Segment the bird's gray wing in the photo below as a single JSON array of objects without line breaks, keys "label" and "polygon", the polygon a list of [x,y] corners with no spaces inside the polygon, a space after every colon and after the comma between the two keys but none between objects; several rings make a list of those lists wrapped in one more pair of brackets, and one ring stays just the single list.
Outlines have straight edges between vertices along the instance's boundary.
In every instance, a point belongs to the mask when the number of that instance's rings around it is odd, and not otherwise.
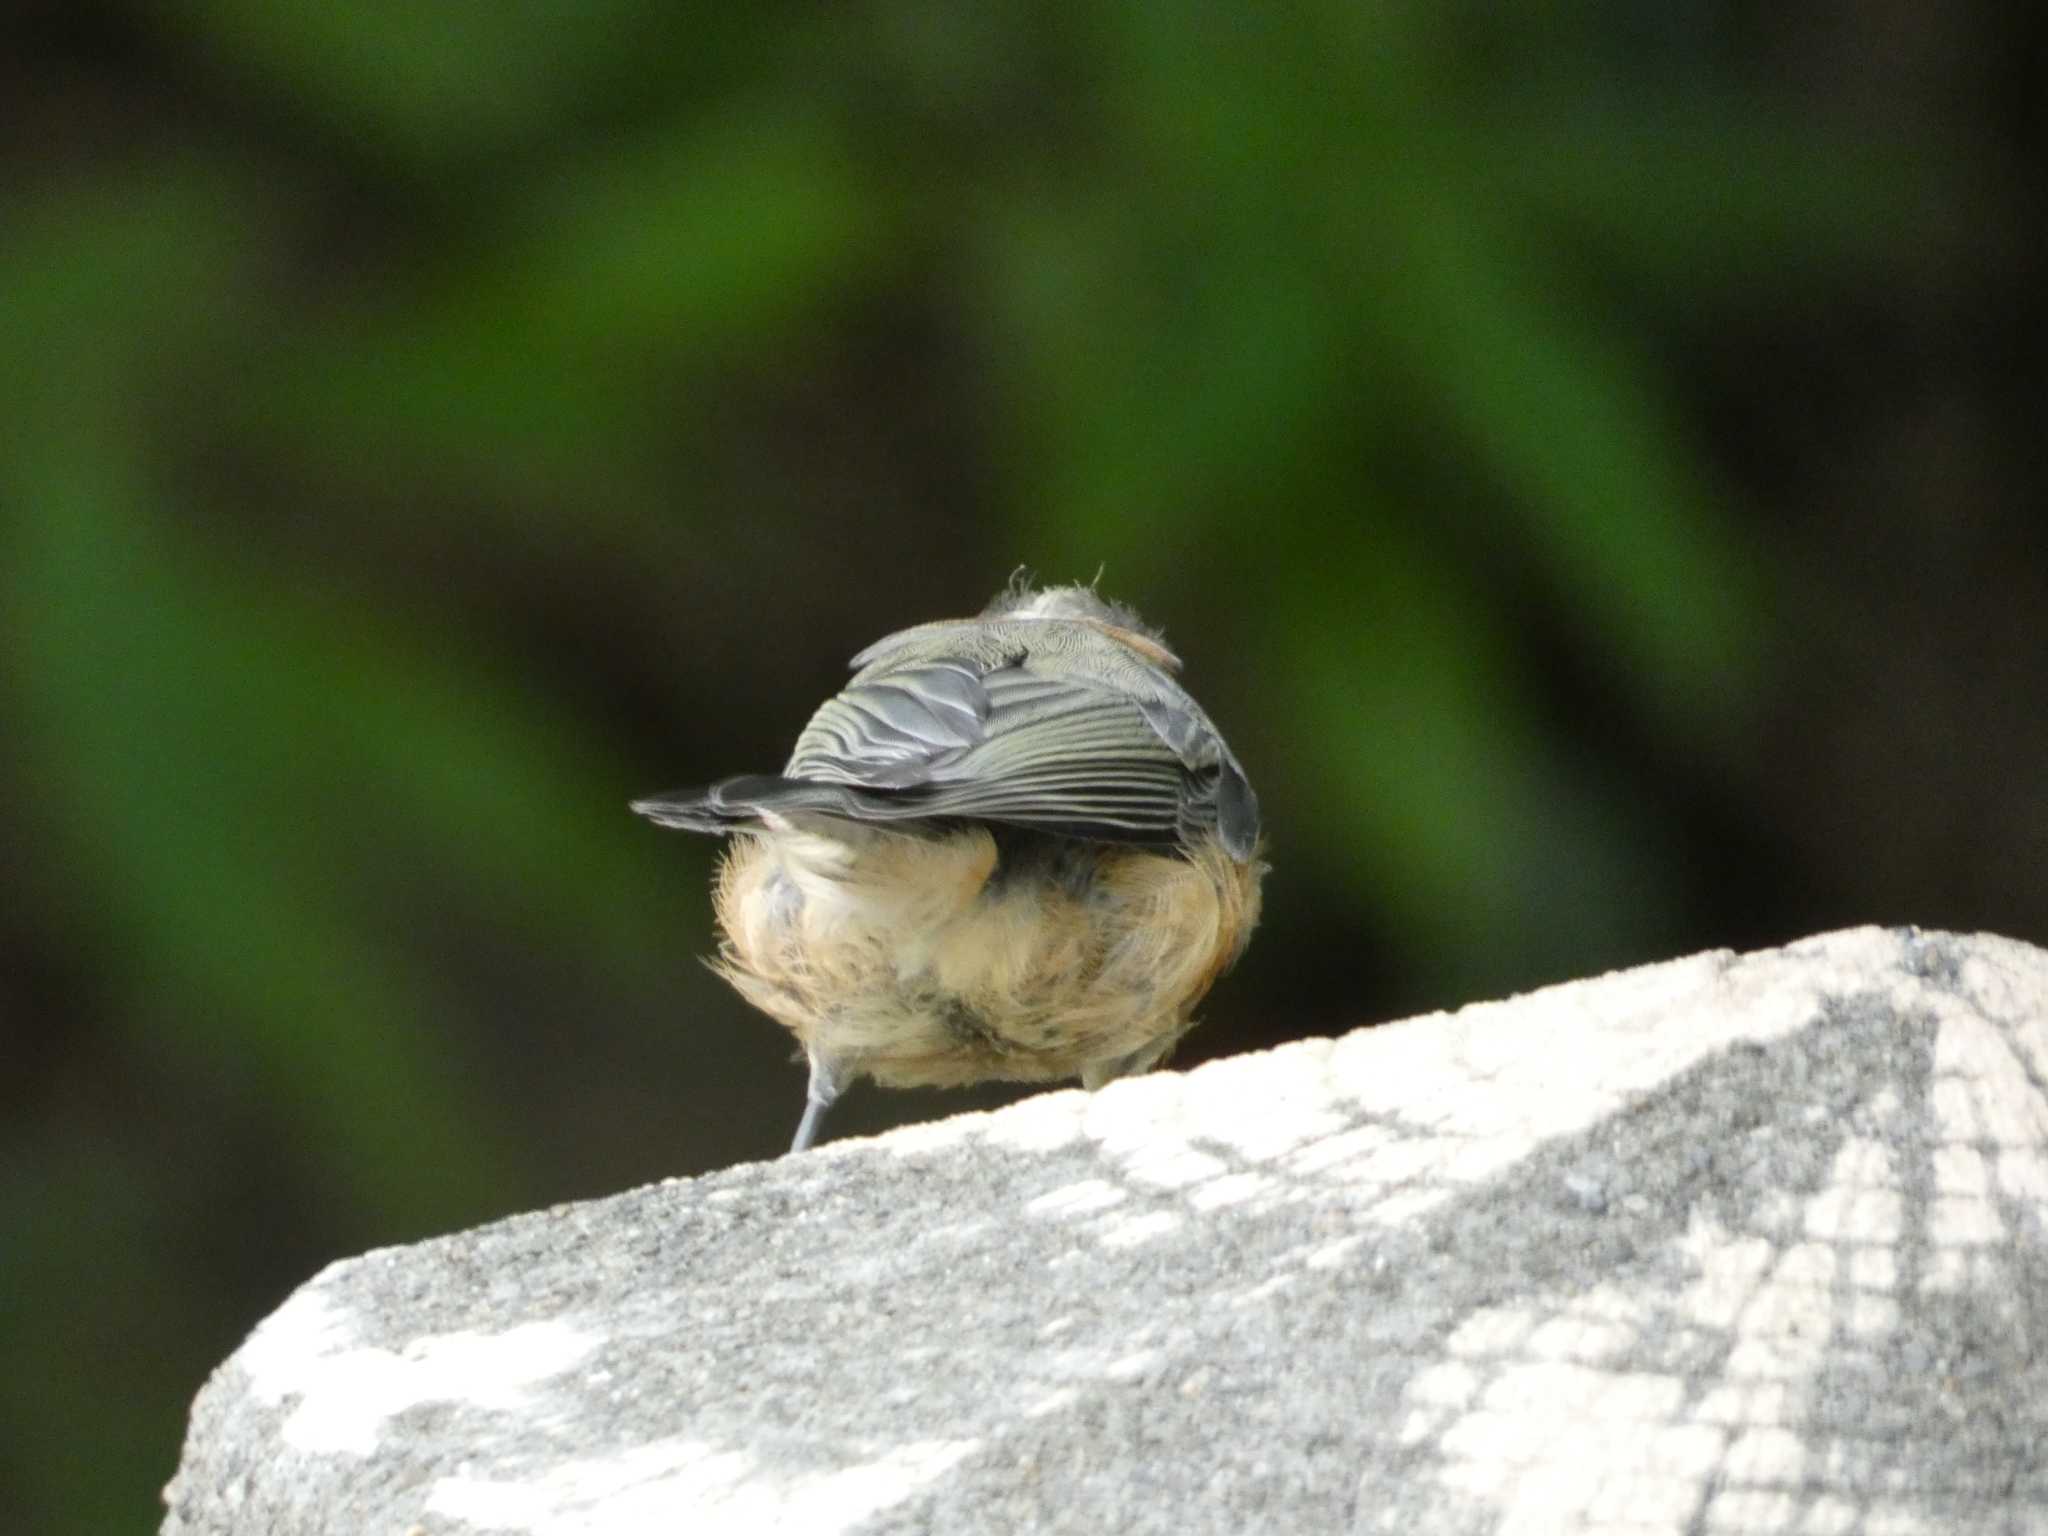
[{"label": "bird's gray wing", "polygon": [[1025,657],[991,668],[961,658],[939,658],[868,671],[819,709],[802,734],[783,776],[734,779],[695,794],[637,803],[635,809],[669,825],[724,831],[773,811],[812,811],[864,821],[977,819],[1117,841],[1186,842],[1215,831],[1235,855],[1248,858],[1258,832],[1256,804],[1237,764],[1197,707],[1168,680],[1163,698],[1146,698],[1072,674],[1035,672]]}]

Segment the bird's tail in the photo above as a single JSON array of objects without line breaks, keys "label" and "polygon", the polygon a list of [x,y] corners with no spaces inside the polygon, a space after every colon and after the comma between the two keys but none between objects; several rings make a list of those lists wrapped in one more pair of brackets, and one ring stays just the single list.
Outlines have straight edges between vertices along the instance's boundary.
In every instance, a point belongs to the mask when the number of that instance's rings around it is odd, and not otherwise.
[{"label": "bird's tail", "polygon": [[631,802],[631,810],[661,826],[718,835],[760,826],[771,815],[809,812],[863,823],[912,820],[930,814],[917,791],[878,789],[770,775],[749,775],[728,779],[704,788],[680,790]]}]

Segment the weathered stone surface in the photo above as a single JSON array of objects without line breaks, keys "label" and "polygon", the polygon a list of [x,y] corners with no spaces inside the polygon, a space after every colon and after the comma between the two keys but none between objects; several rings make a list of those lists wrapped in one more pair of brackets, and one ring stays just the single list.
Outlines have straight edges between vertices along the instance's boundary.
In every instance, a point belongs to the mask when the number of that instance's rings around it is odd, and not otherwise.
[{"label": "weathered stone surface", "polygon": [[2048,953],[2000,938],[1857,929],[1746,957],[1714,953],[1395,1025],[1014,1107],[543,1213],[331,1266],[265,1322],[201,1393],[164,1530],[171,1533],[1078,1532],[2048,1532]]}]

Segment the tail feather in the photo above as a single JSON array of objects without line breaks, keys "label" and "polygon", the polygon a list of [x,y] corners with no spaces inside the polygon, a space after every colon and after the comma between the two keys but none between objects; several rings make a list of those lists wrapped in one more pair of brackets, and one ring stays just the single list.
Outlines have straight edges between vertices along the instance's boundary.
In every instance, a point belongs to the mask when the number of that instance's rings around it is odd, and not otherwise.
[{"label": "tail feather", "polygon": [[1176,823],[1159,821],[1153,801],[1097,787],[1083,800],[1062,800],[1021,792],[1005,797],[994,794],[1003,784],[924,784],[896,787],[874,787],[773,775],[744,775],[703,788],[683,790],[631,802],[631,810],[664,827],[717,835],[757,828],[771,815],[809,814],[870,825],[957,820],[1000,823],[1052,833],[1137,844],[1173,843],[1181,833]]},{"label": "tail feather", "polygon": [[705,788],[681,790],[632,802],[630,809],[661,826],[718,835],[761,824],[765,813],[809,811],[859,821],[911,820],[925,814],[915,795],[768,775],[749,775],[728,779]]}]

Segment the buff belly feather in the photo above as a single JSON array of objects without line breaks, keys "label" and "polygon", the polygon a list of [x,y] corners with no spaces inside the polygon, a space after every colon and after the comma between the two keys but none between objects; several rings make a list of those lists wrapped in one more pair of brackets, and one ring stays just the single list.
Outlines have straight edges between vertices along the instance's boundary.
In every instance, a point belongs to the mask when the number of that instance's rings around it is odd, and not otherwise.
[{"label": "buff belly feather", "polygon": [[1258,917],[1262,865],[1234,860],[1213,840],[1184,855],[1128,846],[1047,838],[1001,844],[987,826],[965,824],[929,836],[859,827],[832,836],[791,826],[737,835],[728,850],[714,894],[723,943],[715,967],[750,1001],[791,1030],[804,1049],[890,1086],[952,1086],[991,1079],[1031,1082],[1080,1077],[1091,1086],[1158,1063],[1190,1027],[1192,1010],[1242,950]]}]

